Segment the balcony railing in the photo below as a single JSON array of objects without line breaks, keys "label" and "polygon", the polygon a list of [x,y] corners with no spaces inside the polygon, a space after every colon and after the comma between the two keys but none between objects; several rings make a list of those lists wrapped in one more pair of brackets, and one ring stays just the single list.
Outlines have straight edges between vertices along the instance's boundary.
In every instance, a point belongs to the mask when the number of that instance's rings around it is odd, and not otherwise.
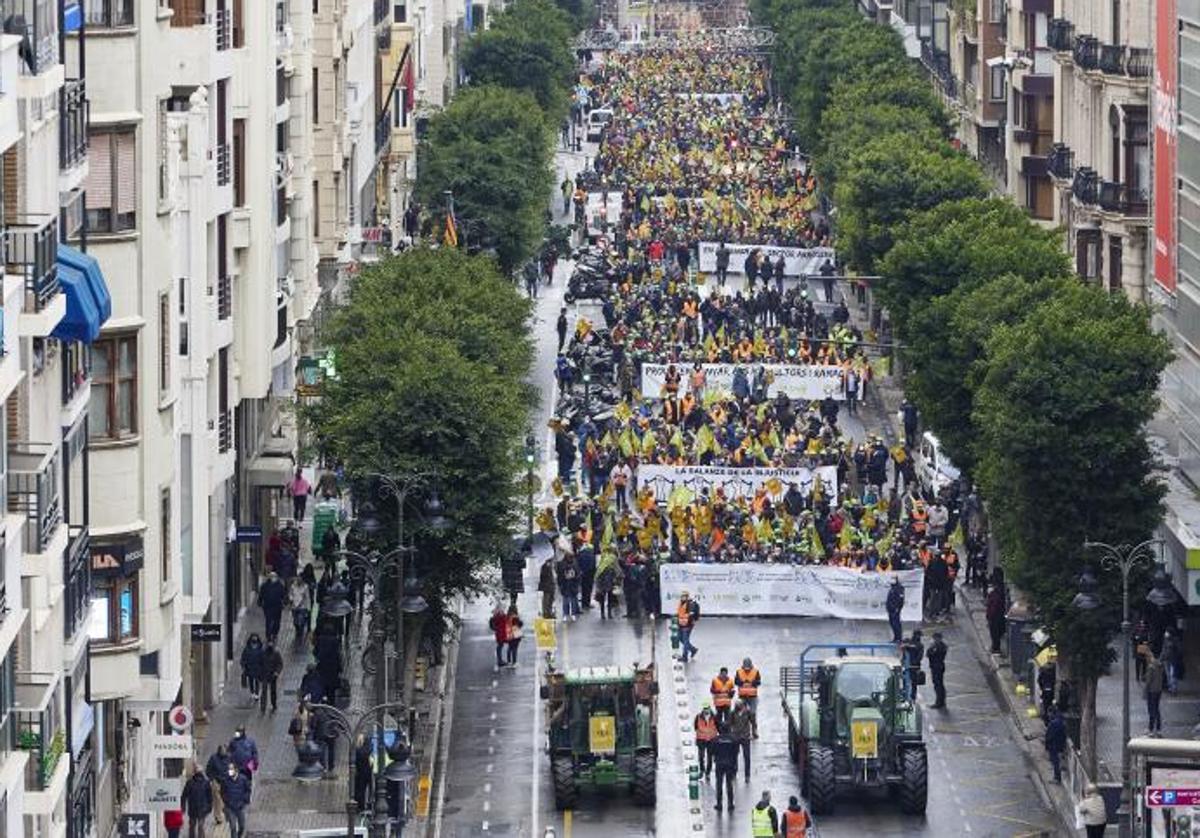
[{"label": "balcony railing", "polygon": [[217,314],[219,320],[225,320],[230,318],[232,313],[232,287],[231,278],[227,275],[218,278],[217,285]]},{"label": "balcony railing", "polygon": [[23,275],[25,283],[25,306],[27,311],[36,312],[41,311],[59,290],[59,280],[57,272],[57,219],[53,216],[20,218],[10,223],[4,231],[5,242],[3,252],[7,270]]},{"label": "balcony railing", "polygon": [[230,185],[231,180],[231,151],[229,143],[220,143],[216,149],[216,171],[217,185],[222,186]]},{"label": "balcony railing", "polygon": [[1069,20],[1058,18],[1053,18],[1048,21],[1046,43],[1050,48],[1060,51],[1072,51],[1074,46],[1074,26]]},{"label": "balcony railing", "polygon": [[1073,175],[1074,159],[1074,152],[1064,144],[1055,143],[1047,156],[1047,171],[1053,177],[1063,180],[1071,179]]},{"label": "balcony railing", "polygon": [[373,22],[377,25],[389,19],[390,7],[391,3],[390,0],[374,0],[373,9],[374,7],[373,18]]},{"label": "balcony railing", "polygon": [[1099,48],[1098,61],[1099,69],[1106,74],[1119,75],[1124,74],[1126,59],[1126,47],[1121,45],[1101,44]]},{"label": "balcony railing", "polygon": [[63,341],[61,351],[63,360],[62,365],[62,406],[66,408],[88,384],[90,377],[90,352],[87,346],[75,341]]},{"label": "balcony railing", "polygon": [[1138,188],[1131,188],[1122,182],[1103,181],[1099,184],[1098,195],[1098,204],[1103,210],[1133,217],[1143,217],[1147,214],[1148,206],[1148,196],[1146,190]]},{"label": "balcony railing", "polygon": [[1086,70],[1098,69],[1099,63],[1099,40],[1093,36],[1087,35],[1076,36],[1073,56],[1076,64]]},{"label": "balcony railing", "polygon": [[1151,49],[1138,47],[1131,47],[1128,51],[1125,66],[1125,72],[1128,76],[1136,78],[1149,78],[1153,72],[1153,54]]},{"label": "balcony railing", "polygon": [[26,789],[30,791],[43,791],[48,788],[58,765],[66,750],[65,732],[57,721],[59,717],[55,704],[56,676],[50,673],[34,672],[17,672],[13,712],[17,748],[31,753],[26,768]]},{"label": "balcony railing", "polygon": [[26,519],[24,530],[24,548],[27,553],[40,553],[45,550],[61,520],[59,470],[60,450],[49,443],[25,442],[12,442],[8,449],[9,468],[7,473],[8,511],[24,515]]},{"label": "balcony railing", "polygon": [[233,440],[231,411],[225,410],[219,414],[217,423],[218,435],[218,448],[220,453],[226,453],[231,450]]},{"label": "balcony railing", "polygon": [[225,51],[229,49],[231,45],[231,15],[229,9],[218,9],[214,14],[216,46],[217,51]]},{"label": "balcony railing", "polygon": [[67,171],[86,160],[88,148],[88,125],[90,108],[86,93],[85,79],[68,79],[60,91],[60,170]]},{"label": "balcony railing", "polygon": [[1088,167],[1079,167],[1075,172],[1072,184],[1072,194],[1081,204],[1094,205],[1098,202],[1099,177],[1095,170]]},{"label": "balcony railing", "polygon": [[90,534],[87,525],[68,525],[69,540],[64,552],[64,601],[65,605],[64,626],[64,640],[69,641],[86,622],[90,605],[91,591],[90,560],[89,552],[90,542]]},{"label": "balcony railing", "polygon": [[0,16],[6,33],[22,36],[26,43],[21,50],[21,73],[35,76],[47,71],[59,62],[58,49],[58,11],[59,3],[54,0],[4,0],[0,5]]}]

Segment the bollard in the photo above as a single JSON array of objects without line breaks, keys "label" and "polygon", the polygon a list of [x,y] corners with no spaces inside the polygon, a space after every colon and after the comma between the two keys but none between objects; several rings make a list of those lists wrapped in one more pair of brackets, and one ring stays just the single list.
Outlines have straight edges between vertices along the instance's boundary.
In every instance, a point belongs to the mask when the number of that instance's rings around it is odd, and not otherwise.
[{"label": "bollard", "polygon": [[700,773],[698,765],[694,764],[688,766],[688,787],[689,799],[694,801],[699,799],[699,779]]},{"label": "bollard", "polygon": [[676,617],[672,617],[670,623],[670,644],[672,651],[679,651],[681,643],[679,631],[678,618]]}]

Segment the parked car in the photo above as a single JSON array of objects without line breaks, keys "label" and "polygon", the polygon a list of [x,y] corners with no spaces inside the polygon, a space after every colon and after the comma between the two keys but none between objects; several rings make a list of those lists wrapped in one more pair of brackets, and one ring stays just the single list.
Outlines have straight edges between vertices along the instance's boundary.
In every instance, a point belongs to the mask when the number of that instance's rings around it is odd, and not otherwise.
[{"label": "parked car", "polygon": [[586,139],[590,142],[599,142],[604,128],[610,123],[613,117],[612,109],[598,108],[593,110],[589,113],[586,134]]},{"label": "parked car", "polygon": [[930,497],[938,495],[944,487],[960,479],[960,471],[950,460],[943,450],[937,437],[930,432],[925,432],[922,436],[915,460],[915,468],[919,484],[923,492]]}]

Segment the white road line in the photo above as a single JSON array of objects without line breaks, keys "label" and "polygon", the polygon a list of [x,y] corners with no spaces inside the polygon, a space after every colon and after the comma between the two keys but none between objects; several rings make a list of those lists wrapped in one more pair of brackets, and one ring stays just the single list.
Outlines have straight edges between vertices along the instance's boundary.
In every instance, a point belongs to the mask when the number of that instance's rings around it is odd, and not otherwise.
[{"label": "white road line", "polygon": [[490,713],[490,719],[491,721],[495,721],[497,716],[495,712]]},{"label": "white road line", "polygon": [[482,810],[486,813],[490,811],[490,800],[484,800],[482,806]]},{"label": "white road line", "polygon": [[492,773],[494,766],[491,762],[486,765],[485,772],[491,774]]},{"label": "white road line", "polygon": [[492,783],[489,782],[485,783],[484,788],[486,794],[490,794],[492,789]]},{"label": "white road line", "polygon": [[485,821],[482,822],[482,830],[484,831],[488,831],[490,827],[489,826],[489,822],[485,820]]}]

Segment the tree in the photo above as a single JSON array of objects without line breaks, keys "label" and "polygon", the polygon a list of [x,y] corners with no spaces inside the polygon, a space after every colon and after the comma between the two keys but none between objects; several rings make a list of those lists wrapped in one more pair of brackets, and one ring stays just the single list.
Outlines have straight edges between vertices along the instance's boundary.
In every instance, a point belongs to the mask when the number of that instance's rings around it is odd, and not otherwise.
[{"label": "tree", "polygon": [[573,22],[567,13],[549,0],[519,0],[494,18],[493,26],[468,40],[463,59],[463,68],[472,85],[496,85],[532,94],[542,109],[555,123],[564,116],[568,103],[568,92],[574,80],[575,62],[569,45],[573,34]]},{"label": "tree", "polygon": [[[853,25],[858,15],[841,2],[831,8],[791,9],[786,13],[780,12],[775,27],[777,34],[773,50],[772,70],[779,95],[787,101],[792,101],[795,93],[811,83],[804,57],[811,52],[818,37],[830,30]],[[813,138],[818,125],[814,124],[811,128]]]},{"label": "tree", "polygon": [[493,86],[467,88],[459,93],[443,111],[431,118],[428,134],[419,147],[416,195],[425,207],[443,207],[447,190],[453,191],[460,238],[470,244],[494,249],[502,269],[509,274],[535,251],[545,224],[545,209],[554,181],[550,170],[552,135],[541,111],[531,95]]},{"label": "tree", "polygon": [[1015,274],[1032,281],[1045,277],[1067,275],[1070,271],[1069,259],[1063,249],[1060,232],[1041,228],[1008,198],[970,199],[943,202],[922,213],[913,214],[894,233],[895,242],[877,266],[883,279],[879,286],[880,296],[891,313],[899,334],[907,336],[911,313],[922,308],[933,298],[949,292],[963,283],[980,283],[1004,274]]},{"label": "tree", "polygon": [[988,368],[975,398],[974,420],[981,436],[980,480],[990,504],[990,517],[1012,580],[1027,596],[1039,620],[1049,629],[1074,680],[1082,705],[1081,750],[1086,767],[1095,770],[1095,684],[1111,659],[1110,645],[1119,619],[1120,581],[1116,574],[1101,573],[1103,607],[1097,613],[1081,613],[1072,606],[1080,572],[1091,560],[1082,546],[1086,540],[1135,544],[1149,535],[1160,520],[1164,487],[1156,475],[1144,428],[1157,406],[1156,388],[1171,354],[1167,339],[1151,330],[1149,310],[1093,286],[1068,285],[1032,309],[1018,324],[998,327],[987,344]]},{"label": "tree", "polygon": [[[415,560],[425,596],[437,610],[454,593],[480,590],[488,561],[509,548],[518,500],[513,491],[521,464],[519,452],[535,393],[526,381],[534,355],[527,329],[531,306],[486,256],[470,256],[453,248],[420,248],[363,269],[352,284],[347,304],[336,312],[324,337],[337,356],[338,378],[325,381],[320,399],[301,414],[311,434],[320,439],[327,454],[344,462],[350,474],[431,471],[455,527],[442,538],[418,530]],[[392,515],[393,502],[378,503],[381,515]]]},{"label": "tree", "polygon": [[814,159],[815,170],[820,183],[827,190],[834,188],[840,169],[854,151],[873,139],[887,135],[902,135],[903,141],[923,147],[932,147],[946,137],[922,111],[896,105],[873,103],[854,107],[844,106],[837,97],[826,110],[822,122],[822,133],[826,137]]},{"label": "tree", "polygon": [[894,228],[914,213],[930,209],[946,201],[987,195],[987,186],[976,163],[942,142],[928,149],[911,143],[902,135],[890,134],[870,141],[852,154],[841,171],[834,193],[837,216],[838,248],[854,268],[870,273],[875,269],[877,261],[892,247]]}]

